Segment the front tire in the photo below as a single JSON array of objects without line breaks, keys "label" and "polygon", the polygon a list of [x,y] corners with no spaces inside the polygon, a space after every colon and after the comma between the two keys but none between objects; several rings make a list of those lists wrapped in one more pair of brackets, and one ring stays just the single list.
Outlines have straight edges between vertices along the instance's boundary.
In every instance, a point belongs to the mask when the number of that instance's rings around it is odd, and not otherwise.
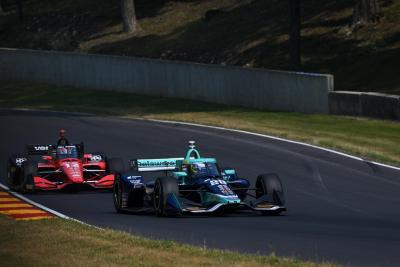
[{"label": "front tire", "polygon": [[119,174],[115,174],[115,180],[113,188],[113,196],[114,206],[116,210],[119,213],[124,213],[123,206],[122,200],[123,202],[122,195],[123,193],[121,177]]},{"label": "front tire", "polygon": [[[256,199],[266,196],[269,201],[274,205],[284,207],[285,203],[285,195],[283,189],[282,182],[277,174],[272,173],[270,174],[261,174],[257,177],[256,186]],[[264,212],[268,215],[274,212]],[[276,213],[280,214],[280,211]]]},{"label": "front tire", "polygon": [[31,161],[27,161],[22,165],[21,180],[20,192],[24,194],[25,193],[35,193],[35,190],[34,177],[37,176],[37,165],[35,162]]},{"label": "front tire", "polygon": [[[172,193],[176,196],[180,195],[179,194],[179,188],[176,179],[172,177],[161,177],[156,180],[153,193],[153,203],[156,215],[160,217],[169,215],[167,209],[167,203],[168,195]],[[175,216],[179,216],[180,212],[177,213],[179,214],[174,214]]]}]

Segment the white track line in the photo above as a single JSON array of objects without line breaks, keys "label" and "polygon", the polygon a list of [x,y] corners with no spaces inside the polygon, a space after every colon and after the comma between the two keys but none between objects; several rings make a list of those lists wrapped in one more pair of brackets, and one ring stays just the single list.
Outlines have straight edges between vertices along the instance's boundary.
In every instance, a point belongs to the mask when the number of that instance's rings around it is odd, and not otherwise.
[{"label": "white track line", "polygon": [[140,120],[156,122],[160,123],[173,124],[179,124],[183,125],[192,126],[222,130],[251,135],[285,142],[289,143],[296,144],[321,150],[349,158],[360,161],[370,163],[392,169],[400,171],[400,167],[394,166],[373,161],[369,161],[362,158],[345,153],[330,149],[297,141],[295,141],[278,137],[262,134],[241,130],[227,128],[215,126],[205,125],[201,124],[184,122],[164,120],[150,119],[138,119]]},{"label": "white track line", "polygon": [[103,229],[102,228],[88,224],[84,222],[70,217],[66,215],[49,208],[38,203],[25,197],[22,195],[16,192],[11,190],[10,188],[5,185],[1,183],[0,182],[0,187],[5,190],[5,191],[22,200],[45,211],[46,211],[56,216],[61,218],[66,219],[77,222],[81,224],[85,225],[99,229]]},{"label": "white track line", "polygon": [[[177,124],[207,128],[222,130],[234,132],[256,136],[285,142],[295,144],[301,145],[312,148],[321,150],[356,160],[368,163],[371,163],[380,166],[400,171],[400,167],[394,166],[373,161],[366,160],[362,158],[345,153],[330,149],[306,143],[273,136],[246,131],[222,127],[206,125],[201,124],[184,122],[164,120],[152,119],[139,118],[135,118],[136,120],[149,121],[161,123],[172,124]],[[40,109],[18,108],[0,108],[3,110],[8,110],[31,111],[46,111],[56,113],[73,114],[88,115],[93,116],[91,115],[97,116],[94,114],[89,113],[69,112],[62,112],[50,110]]]}]

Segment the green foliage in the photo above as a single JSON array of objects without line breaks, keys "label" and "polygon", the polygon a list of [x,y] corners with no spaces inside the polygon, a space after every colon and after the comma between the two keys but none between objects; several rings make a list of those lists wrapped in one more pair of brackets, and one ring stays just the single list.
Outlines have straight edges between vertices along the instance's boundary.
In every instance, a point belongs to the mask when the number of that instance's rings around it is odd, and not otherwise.
[{"label": "green foliage", "polygon": [[[136,0],[137,14],[142,31],[132,36],[122,33],[121,21],[118,1],[72,0],[31,0],[24,1],[26,17],[23,21],[18,21],[14,13],[13,9],[0,19],[0,46],[26,48],[76,51],[94,53],[126,55],[217,64],[223,64],[276,69],[288,69],[289,37],[288,1],[276,0],[204,0],[170,1],[156,0],[152,1]],[[384,16],[380,23],[370,25],[357,29],[351,28],[353,1],[343,0],[302,0],[302,58],[305,71],[335,74],[335,90],[375,91],[400,94],[400,75],[398,75],[398,63],[400,59],[400,0],[390,0],[380,1],[383,6]]]}]

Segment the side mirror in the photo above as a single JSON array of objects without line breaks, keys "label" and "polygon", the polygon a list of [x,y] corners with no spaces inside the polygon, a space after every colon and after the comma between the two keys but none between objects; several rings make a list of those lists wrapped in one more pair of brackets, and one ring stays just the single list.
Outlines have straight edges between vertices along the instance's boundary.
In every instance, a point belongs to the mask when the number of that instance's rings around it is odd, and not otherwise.
[{"label": "side mirror", "polygon": [[236,179],[237,178],[237,174],[235,170],[231,168],[221,168],[221,175],[223,179],[227,181]]}]

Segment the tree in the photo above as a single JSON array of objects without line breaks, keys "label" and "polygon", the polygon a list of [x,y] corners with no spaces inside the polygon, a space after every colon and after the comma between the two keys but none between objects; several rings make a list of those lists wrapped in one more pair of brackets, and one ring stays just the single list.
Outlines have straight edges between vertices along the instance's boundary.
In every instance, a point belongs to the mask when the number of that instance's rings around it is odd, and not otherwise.
[{"label": "tree", "polygon": [[121,0],[121,11],[123,23],[123,28],[124,32],[132,33],[138,31],[139,27],[137,22],[135,9],[134,0]]},{"label": "tree", "polygon": [[378,0],[355,0],[353,16],[353,25],[362,25],[373,22],[379,22],[381,17],[382,17],[382,13],[379,2]]},{"label": "tree", "polygon": [[294,70],[301,70],[301,23],[300,0],[290,0],[290,38],[289,42],[290,58],[290,67]]}]

